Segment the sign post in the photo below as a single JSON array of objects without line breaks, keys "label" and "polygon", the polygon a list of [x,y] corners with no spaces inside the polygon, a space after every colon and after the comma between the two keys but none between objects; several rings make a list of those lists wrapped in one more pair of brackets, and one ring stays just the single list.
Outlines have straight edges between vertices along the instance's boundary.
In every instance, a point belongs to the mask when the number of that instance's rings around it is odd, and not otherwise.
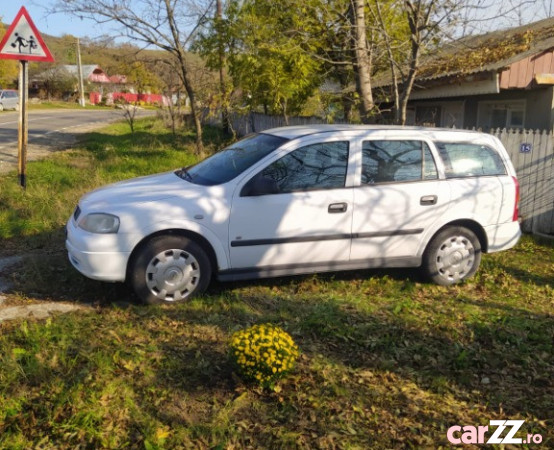
[{"label": "sign post", "polygon": [[27,155],[28,133],[28,83],[28,61],[22,60],[18,63],[20,64],[19,85],[19,95],[20,99],[19,114],[18,139],[18,173],[20,186],[24,189],[26,189],[26,165]]},{"label": "sign post", "polygon": [[28,61],[34,61],[53,62],[54,59],[29,15],[25,7],[21,7],[16,17],[3,38],[0,42],[0,59],[14,59],[20,61],[19,87],[19,104],[18,167],[18,173],[20,185],[25,189],[26,187],[26,167],[28,132]]}]

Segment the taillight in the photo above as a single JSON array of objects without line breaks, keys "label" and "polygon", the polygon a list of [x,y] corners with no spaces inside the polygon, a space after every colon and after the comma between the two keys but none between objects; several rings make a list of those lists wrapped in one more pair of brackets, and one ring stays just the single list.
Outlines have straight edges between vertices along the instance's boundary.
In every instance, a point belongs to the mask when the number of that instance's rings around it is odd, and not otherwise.
[{"label": "taillight", "polygon": [[518,221],[519,213],[520,190],[520,186],[518,181],[516,177],[512,177],[515,185],[515,199],[513,217],[513,221]]}]

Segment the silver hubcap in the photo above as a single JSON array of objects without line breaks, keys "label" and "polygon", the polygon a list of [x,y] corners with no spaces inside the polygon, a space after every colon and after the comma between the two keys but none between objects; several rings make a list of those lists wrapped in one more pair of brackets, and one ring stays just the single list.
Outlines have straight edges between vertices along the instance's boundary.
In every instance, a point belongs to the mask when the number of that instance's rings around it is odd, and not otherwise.
[{"label": "silver hubcap", "polygon": [[182,300],[189,296],[195,289],[199,282],[201,274],[199,264],[195,257],[191,254],[181,249],[170,249],[160,253],[153,257],[146,269],[146,283],[151,292],[158,298],[167,301],[177,301]]},{"label": "silver hubcap", "polygon": [[470,271],[474,265],[475,257],[475,250],[470,240],[463,236],[453,236],[444,241],[438,249],[436,262],[438,271],[441,276],[450,281],[456,282],[462,280]]}]

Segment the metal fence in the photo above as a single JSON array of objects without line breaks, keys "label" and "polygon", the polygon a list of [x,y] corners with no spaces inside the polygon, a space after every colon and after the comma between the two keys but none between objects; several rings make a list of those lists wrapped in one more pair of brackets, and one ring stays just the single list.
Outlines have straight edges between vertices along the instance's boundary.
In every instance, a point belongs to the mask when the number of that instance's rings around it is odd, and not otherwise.
[{"label": "metal fence", "polygon": [[523,218],[522,228],[527,232],[532,232],[536,234],[543,234],[554,235],[554,139],[551,131],[515,130],[498,130],[491,133],[500,139],[507,150],[515,167],[520,185],[521,200],[520,205],[520,214]]},{"label": "metal fence", "polygon": [[[522,227],[524,231],[536,234],[554,235],[554,139],[551,131],[517,130],[504,130],[490,131],[494,136],[498,137],[508,151],[517,172],[520,185],[520,214],[523,218]],[[272,116],[256,113],[247,115],[231,114],[231,125],[239,137],[254,132],[258,132],[266,129],[288,125],[307,125],[325,123],[321,118],[313,117],[290,117],[287,124],[282,116]],[[218,125],[222,123],[216,118],[206,118],[204,122]]]}]

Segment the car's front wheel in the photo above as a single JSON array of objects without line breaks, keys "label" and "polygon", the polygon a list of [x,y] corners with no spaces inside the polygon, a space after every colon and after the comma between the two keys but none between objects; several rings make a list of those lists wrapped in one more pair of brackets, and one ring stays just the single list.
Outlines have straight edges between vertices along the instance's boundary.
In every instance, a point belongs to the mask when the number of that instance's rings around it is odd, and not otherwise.
[{"label": "car's front wheel", "polygon": [[131,266],[130,281],[136,293],[143,302],[150,304],[166,304],[184,301],[205,291],[211,279],[212,270],[209,258],[203,248],[195,242],[185,237],[173,235],[169,236],[159,236],[150,240],[139,251]]},{"label": "car's front wheel", "polygon": [[441,231],[431,240],[424,254],[422,268],[427,278],[436,283],[444,286],[451,285],[462,281],[474,275],[480,265],[481,257],[481,244],[475,233],[465,227],[455,226],[451,226]]}]

